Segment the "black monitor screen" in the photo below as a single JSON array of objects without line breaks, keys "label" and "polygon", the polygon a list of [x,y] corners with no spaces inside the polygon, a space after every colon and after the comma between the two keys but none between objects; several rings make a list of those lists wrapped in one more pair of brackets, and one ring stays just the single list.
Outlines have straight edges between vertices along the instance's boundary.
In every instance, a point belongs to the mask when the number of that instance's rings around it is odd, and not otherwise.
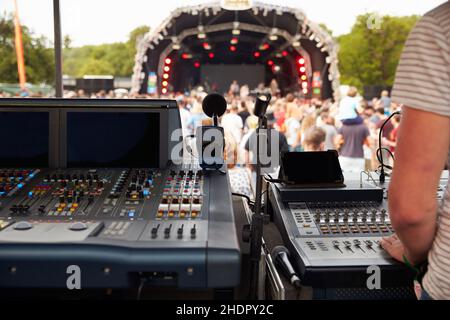
[{"label": "black monitor screen", "polygon": [[158,167],[159,163],[159,113],[107,112],[68,112],[67,117],[67,167],[139,167],[143,168],[150,167]]},{"label": "black monitor screen", "polygon": [[282,158],[282,171],[287,180],[296,184],[307,184],[330,183],[343,183],[343,176],[336,151],[325,151],[323,152],[295,152],[285,153]]},{"label": "black monitor screen", "polygon": [[29,168],[48,167],[49,157],[49,112],[0,112],[0,167],[23,168]]}]

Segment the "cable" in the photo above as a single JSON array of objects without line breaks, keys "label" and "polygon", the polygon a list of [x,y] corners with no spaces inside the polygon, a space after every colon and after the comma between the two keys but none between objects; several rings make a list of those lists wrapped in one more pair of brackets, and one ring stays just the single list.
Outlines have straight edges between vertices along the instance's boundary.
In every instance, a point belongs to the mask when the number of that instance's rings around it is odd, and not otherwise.
[{"label": "cable", "polygon": [[[387,150],[388,149],[382,147],[382,135],[384,128],[391,119],[396,115],[401,115],[401,111],[396,111],[391,114],[384,122],[381,127],[379,133],[379,147],[377,151],[377,157],[381,165],[380,166],[380,178],[379,176],[380,183],[384,183],[385,181],[385,173],[384,168],[387,167],[384,163],[383,158],[383,152],[379,152],[378,150],[383,150],[383,149]],[[389,151],[391,155],[393,154]],[[378,156],[379,153],[379,158]]]}]

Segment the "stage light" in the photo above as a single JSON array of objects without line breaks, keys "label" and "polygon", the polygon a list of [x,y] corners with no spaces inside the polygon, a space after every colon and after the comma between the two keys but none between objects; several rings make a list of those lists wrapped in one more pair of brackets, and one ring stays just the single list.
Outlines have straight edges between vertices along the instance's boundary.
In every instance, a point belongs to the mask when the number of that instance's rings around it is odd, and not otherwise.
[{"label": "stage light", "polygon": [[170,67],[169,66],[165,66],[164,69],[165,72],[169,72],[170,71]]},{"label": "stage light", "polygon": [[285,57],[289,54],[288,53],[287,51],[283,51],[282,54],[283,57]]},{"label": "stage light", "polygon": [[167,88],[163,88],[162,90],[162,94],[166,94],[168,92]]},{"label": "stage light", "polygon": [[236,46],[233,45],[229,47],[229,49],[231,52],[235,52],[237,50]]},{"label": "stage light", "polygon": [[303,93],[306,95],[308,93],[308,89],[304,88],[306,89],[303,89]]},{"label": "stage light", "polygon": [[295,47],[300,47],[301,45],[300,41],[294,41],[292,45]]},{"label": "stage light", "polygon": [[234,45],[238,44],[239,40],[237,39],[239,38],[233,37],[230,42],[233,46]]},{"label": "stage light", "polygon": [[306,75],[302,75],[301,78],[302,82],[303,81],[307,80],[307,76]]},{"label": "stage light", "polygon": [[278,40],[278,36],[274,34],[272,35],[270,35],[269,40],[272,41],[277,41]]},{"label": "stage light", "polygon": [[204,27],[201,25],[198,26],[199,33],[197,35],[198,39],[205,39],[206,37],[206,33],[204,31]]},{"label": "stage light", "polygon": [[163,79],[167,80],[169,78],[169,74],[166,73],[163,75]]},{"label": "stage light", "polygon": [[193,58],[192,57],[192,55],[187,53],[183,53],[182,55],[182,59],[186,59],[185,60]]},{"label": "stage light", "polygon": [[237,35],[235,36],[240,35],[241,31],[238,29],[233,29],[232,31],[232,35]]},{"label": "stage light", "polygon": [[200,68],[200,62],[196,61],[194,64],[195,69],[196,68]]},{"label": "stage light", "polygon": [[274,73],[276,73],[281,71],[281,67],[277,65],[274,65],[272,69]]},{"label": "stage light", "polygon": [[304,89],[308,87],[308,83],[306,82],[302,82],[302,88]]},{"label": "stage light", "polygon": [[305,63],[305,59],[304,58],[300,58],[298,61],[298,62],[300,65],[304,65]]},{"label": "stage light", "polygon": [[271,60],[270,59],[267,63],[269,66],[273,66],[274,64],[275,63]]},{"label": "stage light", "polygon": [[270,45],[266,43],[262,44],[259,48],[259,50],[264,51],[270,48]]},{"label": "stage light", "polygon": [[255,53],[254,51],[254,56],[255,58],[259,58],[261,55],[262,54],[258,51],[256,51]]},{"label": "stage light", "polygon": [[203,48],[206,50],[211,50],[211,47],[209,43],[208,42],[204,42],[203,44]]},{"label": "stage light", "polygon": [[172,47],[173,50],[180,50],[181,48],[182,47],[178,44],[173,44]]},{"label": "stage light", "polygon": [[303,65],[302,67],[299,68],[301,69],[299,69],[301,73],[305,73],[306,69]]},{"label": "stage light", "polygon": [[169,65],[170,63],[171,65],[172,60],[170,58],[166,58],[165,60],[165,64]]},{"label": "stage light", "polygon": [[210,59],[213,59],[215,57],[214,53],[210,52],[212,53],[208,53],[210,54],[208,55]]},{"label": "stage light", "polygon": [[168,81],[163,81],[162,84],[163,87],[167,87],[168,85]]}]

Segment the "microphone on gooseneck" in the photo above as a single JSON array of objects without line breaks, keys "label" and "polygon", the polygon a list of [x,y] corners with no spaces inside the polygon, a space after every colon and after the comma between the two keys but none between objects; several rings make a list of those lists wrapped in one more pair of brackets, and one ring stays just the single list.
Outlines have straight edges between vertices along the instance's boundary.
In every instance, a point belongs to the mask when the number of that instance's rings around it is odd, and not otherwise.
[{"label": "microphone on gooseneck", "polygon": [[205,114],[209,117],[213,119],[213,126],[203,126],[197,127],[196,135],[197,145],[197,149],[199,156],[199,164],[202,169],[220,170],[223,166],[225,162],[224,159],[224,153],[225,145],[224,132],[223,128],[218,125],[218,118],[224,114],[227,107],[227,103],[225,99],[222,95],[215,93],[207,94],[202,103],[202,107]]},{"label": "microphone on gooseneck", "polygon": [[227,103],[224,97],[221,95],[217,93],[212,93],[207,95],[204,99],[202,103],[202,107],[204,112],[208,117],[213,118],[215,127],[216,126],[218,126],[218,118],[222,116],[225,112],[227,108]]},{"label": "microphone on gooseneck", "polygon": [[272,250],[271,255],[274,260],[275,264],[280,268],[282,273],[289,281],[293,285],[298,288],[302,287],[300,279],[289,260],[290,255],[289,251],[286,247],[282,246],[277,246]]}]

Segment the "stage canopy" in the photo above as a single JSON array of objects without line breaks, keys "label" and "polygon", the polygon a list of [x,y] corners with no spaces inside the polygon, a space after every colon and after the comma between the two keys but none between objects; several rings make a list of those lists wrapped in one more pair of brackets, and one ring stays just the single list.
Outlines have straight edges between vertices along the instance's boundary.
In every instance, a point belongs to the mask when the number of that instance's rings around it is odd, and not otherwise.
[{"label": "stage canopy", "polygon": [[241,84],[248,84],[252,87],[263,81],[267,86],[273,78],[277,80],[283,93],[292,92],[299,92],[306,97],[330,98],[338,94],[339,80],[337,51],[338,47],[331,35],[317,24],[309,20],[301,9],[258,3],[254,3],[251,9],[239,11],[224,10],[219,2],[215,3],[178,8],[158,27],[145,35],[138,45],[132,81],[132,92],[163,94],[173,91],[184,91],[201,84],[211,90],[224,91],[233,78]]}]

